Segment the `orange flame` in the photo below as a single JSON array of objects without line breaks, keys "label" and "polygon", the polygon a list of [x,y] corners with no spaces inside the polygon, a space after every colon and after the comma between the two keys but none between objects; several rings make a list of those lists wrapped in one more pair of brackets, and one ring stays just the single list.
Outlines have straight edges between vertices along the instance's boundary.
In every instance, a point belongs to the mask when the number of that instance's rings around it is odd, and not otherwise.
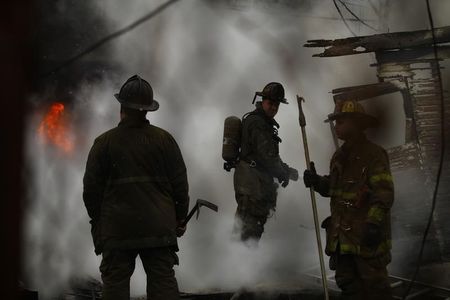
[{"label": "orange flame", "polygon": [[38,132],[41,137],[45,142],[49,142],[65,152],[66,153],[72,152],[74,145],[72,141],[69,136],[69,132],[67,124],[64,113],[64,104],[56,102],[50,108],[41,123],[39,127]]}]

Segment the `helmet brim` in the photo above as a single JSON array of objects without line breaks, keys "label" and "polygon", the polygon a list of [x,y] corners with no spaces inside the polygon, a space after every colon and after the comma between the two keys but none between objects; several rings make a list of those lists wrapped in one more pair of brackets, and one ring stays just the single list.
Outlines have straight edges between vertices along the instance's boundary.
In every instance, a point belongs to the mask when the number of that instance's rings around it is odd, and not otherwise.
[{"label": "helmet brim", "polygon": [[286,98],[284,98],[280,100],[276,99],[272,99],[268,97],[266,97],[266,95],[262,92],[255,92],[256,96],[259,96],[263,98],[264,99],[270,99],[270,100],[279,102],[285,104],[289,104]]},{"label": "helmet brim", "polygon": [[365,113],[357,112],[340,112],[338,113],[333,113],[329,114],[327,119],[323,121],[326,122],[330,122],[343,118],[350,118],[358,120],[365,128],[371,128],[378,127],[379,125],[379,120],[373,116]]},{"label": "helmet brim", "polygon": [[159,102],[154,99],[153,100],[151,104],[152,105],[145,105],[134,103],[130,103],[120,98],[119,94],[114,94],[114,96],[122,106],[133,109],[144,111],[157,111],[159,108]]}]

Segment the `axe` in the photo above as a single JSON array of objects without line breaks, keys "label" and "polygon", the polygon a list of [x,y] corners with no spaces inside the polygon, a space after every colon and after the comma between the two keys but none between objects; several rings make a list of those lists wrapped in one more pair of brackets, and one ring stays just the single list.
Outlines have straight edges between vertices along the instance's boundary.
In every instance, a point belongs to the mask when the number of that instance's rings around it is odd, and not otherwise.
[{"label": "axe", "polygon": [[200,199],[197,199],[195,206],[193,207],[182,224],[180,224],[180,227],[185,227],[194,214],[194,213],[198,213],[197,214],[196,218],[198,219],[201,207],[204,206],[216,212],[218,211],[218,206],[208,201]]}]

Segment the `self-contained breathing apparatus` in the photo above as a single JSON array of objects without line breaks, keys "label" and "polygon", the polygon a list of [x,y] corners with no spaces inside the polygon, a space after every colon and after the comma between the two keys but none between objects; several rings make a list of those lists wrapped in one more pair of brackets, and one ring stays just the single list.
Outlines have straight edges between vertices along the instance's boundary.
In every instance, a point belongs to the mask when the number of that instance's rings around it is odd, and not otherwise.
[{"label": "self-contained breathing apparatus", "polygon": [[[230,116],[225,119],[224,124],[222,157],[225,161],[224,168],[228,173],[235,167],[239,159],[241,145],[242,127],[242,123],[241,119],[235,116]],[[285,92],[283,87],[280,83],[274,82],[270,82],[264,87],[263,91],[255,93],[252,103],[253,105],[257,97],[259,96],[263,99],[268,99],[282,103],[289,104],[285,98]],[[274,137],[278,143],[282,141],[278,136],[277,130],[275,128]],[[243,119],[248,115],[247,113]]]}]

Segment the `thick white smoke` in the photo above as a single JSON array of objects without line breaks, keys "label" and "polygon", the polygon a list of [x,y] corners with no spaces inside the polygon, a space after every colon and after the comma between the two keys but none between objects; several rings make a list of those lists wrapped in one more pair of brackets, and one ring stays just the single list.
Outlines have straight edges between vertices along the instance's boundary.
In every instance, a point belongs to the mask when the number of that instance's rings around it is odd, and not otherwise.
[{"label": "thick white smoke", "polygon": [[[150,82],[161,105],[160,111],[148,115],[150,122],[172,133],[181,147],[188,169],[191,199],[204,198],[219,205],[219,214],[204,209],[198,221],[192,220],[185,236],[180,241],[180,266],[176,269],[181,291],[194,291],[216,289],[234,289],[284,281],[294,281],[301,271],[318,263],[309,195],[302,182],[291,182],[287,188],[279,190],[277,213],[266,223],[266,230],[257,249],[250,249],[233,240],[231,234],[236,206],[231,174],[222,169],[221,151],[223,120],[230,115],[240,116],[253,109],[251,101],[255,92],[272,80],[284,83],[290,104],[281,106],[277,119],[281,125],[280,134],[283,141],[280,147],[283,160],[301,172],[304,168],[304,156],[301,141],[295,95],[300,93],[306,100],[305,109],[311,154],[320,173],[326,173],[333,146],[329,127],[322,121],[333,108],[330,92],[333,88],[376,82],[375,69],[367,67],[373,60],[371,54],[329,59],[311,58],[319,49],[302,48],[307,39],[346,37],[350,35],[340,20],[330,20],[305,16],[336,16],[332,1],[315,1],[313,9],[306,11],[269,10],[256,6],[242,11],[214,5],[207,1],[179,1],[158,17],[109,43],[113,53],[110,59],[124,71],[119,74],[111,74],[107,80],[94,85],[85,84],[77,93],[77,100],[66,112],[71,115],[73,132],[77,136],[76,152],[71,156],[62,155],[50,146],[40,142],[35,133],[43,113],[39,108],[29,123],[27,156],[30,168],[25,177],[30,186],[25,242],[25,272],[32,288],[38,289],[45,297],[61,291],[68,279],[88,275],[99,278],[99,257],[94,256],[87,215],[82,200],[82,178],[88,151],[95,137],[118,123],[119,105],[112,96],[129,76],[139,74]],[[133,21],[164,1],[101,1],[95,3],[113,31]],[[145,274],[140,266],[132,279],[132,294],[145,294]],[[329,214],[328,201],[319,197],[320,220]],[[402,22],[394,22],[391,31],[395,31]],[[422,15],[414,5],[410,13]],[[373,33],[362,29],[361,34]]]}]

